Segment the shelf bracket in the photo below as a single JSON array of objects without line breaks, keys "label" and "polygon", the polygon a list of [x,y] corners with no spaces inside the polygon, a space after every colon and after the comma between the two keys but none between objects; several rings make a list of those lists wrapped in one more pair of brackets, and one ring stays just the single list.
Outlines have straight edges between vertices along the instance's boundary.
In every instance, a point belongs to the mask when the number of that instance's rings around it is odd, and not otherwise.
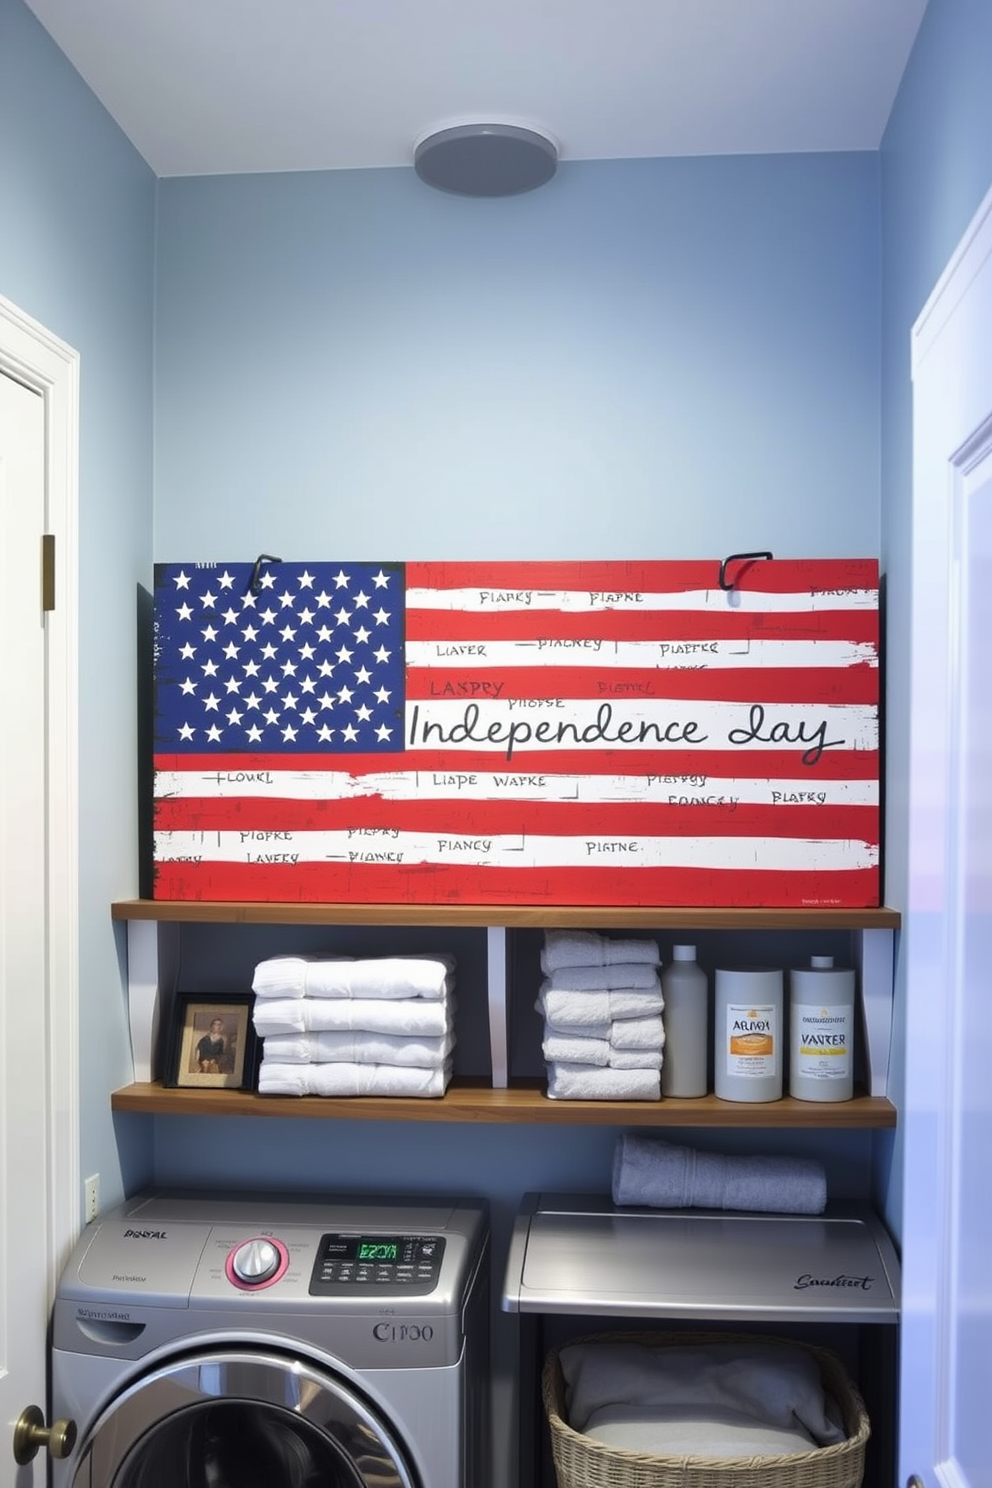
[{"label": "shelf bracket", "polygon": [[139,1083],[153,1081],[163,1076],[160,1031],[166,1027],[175,988],[179,940],[178,927],[148,920],[128,920],[127,925],[127,991],[129,1027],[134,1080]]},{"label": "shelf bracket", "polygon": [[507,1089],[509,1076],[507,990],[508,983],[507,966],[507,933],[505,927],[488,927],[487,932],[488,974],[488,1001],[490,1044],[492,1069],[492,1088],[497,1089]]},{"label": "shelf bracket", "polygon": [[869,1094],[873,1096],[886,1096],[892,1032],[894,958],[894,931],[887,929],[863,929],[854,937],[859,966],[862,1000],[864,1046],[867,1058]]},{"label": "shelf bracket", "polygon": [[132,920],[127,922],[127,976],[129,1025],[134,1078],[136,1082],[149,1082],[156,1077],[155,1062],[161,1014],[159,993],[158,932],[160,927],[153,921]]}]

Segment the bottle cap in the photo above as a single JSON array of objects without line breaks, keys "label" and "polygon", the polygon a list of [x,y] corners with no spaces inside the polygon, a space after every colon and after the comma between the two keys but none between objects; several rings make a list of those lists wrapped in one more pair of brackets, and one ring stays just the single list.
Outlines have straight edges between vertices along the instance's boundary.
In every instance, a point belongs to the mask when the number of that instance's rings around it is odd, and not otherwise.
[{"label": "bottle cap", "polygon": [[817,969],[826,969],[833,968],[834,964],[834,956],[813,955],[811,958],[811,967]]},{"label": "bottle cap", "polygon": [[693,945],[675,945],[673,948],[673,959],[677,961],[690,961],[695,960],[696,954],[696,947]]}]

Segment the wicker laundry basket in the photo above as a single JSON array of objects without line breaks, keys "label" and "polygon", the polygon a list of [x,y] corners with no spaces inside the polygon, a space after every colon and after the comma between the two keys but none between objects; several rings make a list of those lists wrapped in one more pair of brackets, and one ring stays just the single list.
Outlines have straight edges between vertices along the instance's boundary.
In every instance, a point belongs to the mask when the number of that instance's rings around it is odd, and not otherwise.
[{"label": "wicker laundry basket", "polygon": [[[836,1401],[848,1436],[844,1442],[795,1454],[728,1458],[652,1455],[615,1448],[569,1428],[566,1417],[565,1385],[558,1349],[548,1354],[542,1377],[543,1402],[551,1434],[552,1452],[559,1488],[859,1488],[863,1480],[865,1449],[871,1430],[863,1401],[837,1357],[825,1349],[787,1341],[815,1357],[825,1392]],[[571,1341],[584,1344],[637,1343],[655,1348],[712,1344],[782,1345],[786,1340],[758,1335],[674,1332],[628,1332],[593,1335]]]}]

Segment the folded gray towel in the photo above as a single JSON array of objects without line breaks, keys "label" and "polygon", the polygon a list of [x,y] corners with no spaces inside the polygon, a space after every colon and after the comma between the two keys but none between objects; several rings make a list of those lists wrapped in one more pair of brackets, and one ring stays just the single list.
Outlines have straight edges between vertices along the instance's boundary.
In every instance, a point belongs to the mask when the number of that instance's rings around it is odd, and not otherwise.
[{"label": "folded gray towel", "polygon": [[758,1156],[734,1157],[703,1153],[657,1140],[624,1134],[615,1143],[612,1174],[612,1198],[617,1205],[669,1208],[688,1208],[808,1214],[822,1214],[827,1201],[825,1168],[815,1159]]}]

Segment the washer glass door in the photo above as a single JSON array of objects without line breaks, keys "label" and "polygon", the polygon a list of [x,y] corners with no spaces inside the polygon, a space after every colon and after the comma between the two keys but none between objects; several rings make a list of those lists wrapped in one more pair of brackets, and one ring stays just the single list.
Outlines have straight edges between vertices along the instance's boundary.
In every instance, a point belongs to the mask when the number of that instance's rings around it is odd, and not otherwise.
[{"label": "washer glass door", "polygon": [[106,1409],[81,1447],[72,1482],[75,1488],[418,1488],[418,1480],[407,1455],[388,1424],[347,1383],[307,1361],[276,1354],[217,1350],[165,1364],[134,1383]]}]

